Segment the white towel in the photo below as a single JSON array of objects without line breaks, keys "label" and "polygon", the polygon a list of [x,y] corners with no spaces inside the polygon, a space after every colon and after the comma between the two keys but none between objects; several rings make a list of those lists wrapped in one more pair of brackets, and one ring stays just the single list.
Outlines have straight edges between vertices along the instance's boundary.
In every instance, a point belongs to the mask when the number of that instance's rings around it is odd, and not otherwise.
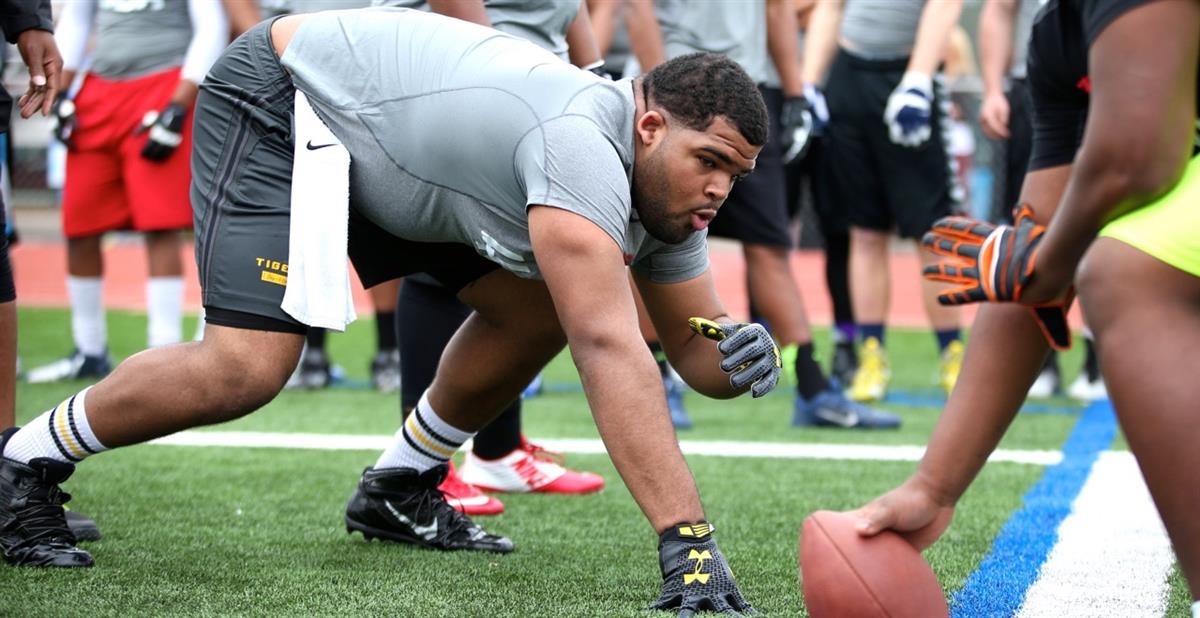
[{"label": "white towel", "polygon": [[349,200],[349,153],[313,111],[303,93],[296,91],[294,107],[294,159],[292,175],[291,210],[287,284],[281,308],[295,319],[310,326],[340,331],[356,319],[347,264],[347,239]]}]

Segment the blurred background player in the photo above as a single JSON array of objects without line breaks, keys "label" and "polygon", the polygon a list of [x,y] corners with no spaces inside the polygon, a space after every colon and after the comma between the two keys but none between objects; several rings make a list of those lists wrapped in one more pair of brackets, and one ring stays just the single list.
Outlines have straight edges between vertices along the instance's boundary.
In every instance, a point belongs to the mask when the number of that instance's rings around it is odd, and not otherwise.
[{"label": "blurred background player", "polygon": [[[477,433],[460,471],[452,467],[440,486],[450,503],[469,515],[488,515],[503,512],[503,502],[480,491],[584,494],[602,490],[605,480],[597,474],[564,468],[561,457],[527,441],[521,432],[521,399],[512,402],[497,418]],[[376,5],[405,7],[431,11],[490,26],[533,43],[582,68],[602,73],[602,61],[595,44],[588,13],[582,1],[440,0],[430,1],[376,0]],[[418,274],[404,278],[397,303],[396,324],[401,349],[401,407],[404,418],[408,417],[432,382],[444,348],[472,311],[450,291],[430,275]]]},{"label": "blurred background player", "polygon": [[[28,89],[18,101],[18,110],[22,118],[27,118],[40,111],[44,116],[49,115],[60,86],[63,61],[54,39],[50,0],[0,0],[0,26],[8,43],[16,45],[31,77]],[[15,399],[17,326],[16,295],[9,254],[8,233],[0,236],[0,429],[15,427]],[[78,541],[98,540],[101,533],[93,520],[76,512],[66,511],[66,521],[72,533]],[[14,101],[4,88],[0,86],[0,138],[6,141]],[[0,193],[0,228],[7,232],[6,205]]]},{"label": "blurred background player", "polygon": [[182,337],[182,231],[193,227],[188,195],[191,113],[199,82],[228,42],[228,26],[220,4],[209,0],[138,0],[119,2],[76,0],[64,4],[58,32],[64,59],[63,84],[69,84],[82,69],[89,40],[94,40],[81,88],[75,98],[56,101],[57,137],[69,146],[62,208],[63,230],[67,240],[68,290],[70,301],[74,350],[68,358],[28,371],[29,382],[103,376],[110,370],[102,292],[103,262],[101,240],[105,232],[132,229],[144,234],[150,276],[146,286],[149,348],[179,342]]},{"label": "blurred background player", "polygon": [[[1012,223],[1012,206],[1017,204],[1032,148],[1032,110],[1028,92],[1026,58],[1033,19],[1043,0],[987,0],[981,12],[978,31],[984,93],[979,123],[984,134],[993,141],[994,178],[993,221]],[[1085,363],[1077,379],[1071,385],[1067,393],[1073,398],[1089,401],[1107,397],[1107,392],[1102,377],[1091,331],[1085,328]],[[1029,392],[1030,397],[1049,397],[1062,391],[1062,381],[1057,352],[1052,350]]]},{"label": "blurred background player", "polygon": [[[937,70],[962,7],[961,0],[831,0],[818,3],[808,27],[801,80],[815,109],[829,109],[821,181],[830,185],[830,198],[847,211],[851,222],[850,288],[860,340],[859,367],[849,387],[850,398],[859,401],[880,400],[886,395],[890,374],[885,348],[885,323],[890,300],[889,240],[894,227],[902,238],[919,238],[935,220],[956,210],[963,196],[947,146],[946,99]],[[948,393],[956,380],[962,360],[958,309],[938,306],[935,285],[922,281],[922,297],[942,355],[939,382]]]},{"label": "blurred background player", "polygon": [[[368,290],[375,313],[376,338],[377,348],[369,367],[371,386],[384,393],[398,391],[400,384],[399,355],[395,331],[395,304],[400,281],[396,281],[378,285]],[[222,0],[234,38],[262,20],[288,14],[370,7],[372,0]],[[321,328],[310,328],[299,364],[287,384],[287,388],[321,389],[342,379],[344,371],[332,363],[326,347],[327,331]]]},{"label": "blurred background player", "polygon": [[825,426],[867,428],[895,428],[901,423],[897,416],[852,402],[844,395],[841,386],[830,382],[816,361],[811,330],[800,289],[792,273],[790,259],[795,244],[791,232],[780,135],[791,135],[797,128],[799,106],[805,105],[800,74],[795,8],[791,0],[776,0],[739,3],[714,3],[697,0],[661,0],[655,4],[667,59],[702,50],[723,54],[738,62],[759,85],[771,122],[770,138],[758,158],[754,173],[734,185],[726,206],[710,227],[710,235],[742,242],[751,304],[768,323],[794,373],[797,387],[792,420],[793,426]]}]

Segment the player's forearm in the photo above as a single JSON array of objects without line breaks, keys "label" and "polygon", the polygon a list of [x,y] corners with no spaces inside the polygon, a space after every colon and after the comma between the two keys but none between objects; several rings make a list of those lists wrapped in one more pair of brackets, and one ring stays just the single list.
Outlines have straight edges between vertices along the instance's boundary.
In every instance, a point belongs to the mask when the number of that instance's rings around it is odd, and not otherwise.
[{"label": "player's forearm", "polygon": [[[672,366],[689,386],[705,396],[718,399],[729,399],[744,393],[748,388],[734,389],[730,381],[730,376],[720,368],[722,357],[714,342],[694,333],[689,328],[687,338],[676,342],[675,338],[664,339],[662,343]],[[728,324],[735,323],[728,315],[707,318],[719,323]]]},{"label": "player's forearm", "polygon": [[665,403],[665,393],[654,362],[635,331],[622,336],[598,333],[590,335],[574,334],[570,345],[597,427],[614,464],[632,495],[655,530],[660,533],[672,524],[684,521],[702,521],[704,516],[695,483],[678,446]]},{"label": "player's forearm", "polygon": [[637,59],[644,74],[665,61],[665,46],[661,30],[651,0],[628,0],[625,9],[625,22],[630,41],[631,49]]},{"label": "player's forearm", "polygon": [[818,85],[822,83],[837,48],[838,32],[842,16],[842,0],[819,0],[814,8],[806,34],[801,77],[803,84]]},{"label": "player's forearm", "polygon": [[198,85],[190,80],[181,79],[178,83],[171,97],[171,102],[179,104],[185,107],[191,107],[195,100],[198,94]]},{"label": "player's forearm", "polygon": [[988,0],[981,13],[978,25],[981,75],[985,93],[998,93],[1003,91],[1003,78],[1011,64],[1013,45],[1013,22],[1016,6],[1016,0]]},{"label": "player's forearm", "polygon": [[581,1],[581,5],[576,17],[568,28],[565,36],[568,47],[569,61],[576,66],[585,68],[602,63],[603,59],[597,46],[591,23],[585,2]]},{"label": "player's forearm", "polygon": [[433,12],[478,24],[490,27],[491,23],[481,0],[429,0],[428,5]]},{"label": "player's forearm", "polygon": [[259,9],[258,2],[243,0],[222,0],[222,4],[228,17],[232,33],[235,37],[241,34],[261,21],[262,17]]},{"label": "player's forearm", "polygon": [[921,15],[914,46],[907,70],[931,76],[943,61],[945,50],[950,34],[957,23],[962,9],[962,0],[939,0],[926,3]]},{"label": "player's forearm", "polygon": [[766,13],[768,46],[770,55],[780,78],[781,87],[785,95],[794,97],[802,95],[803,85],[801,77],[798,39],[798,28],[795,11],[791,0],[768,0]]},{"label": "player's forearm", "polygon": [[993,452],[1017,413],[1040,369],[1048,350],[1043,336],[1026,308],[1014,305],[982,305],[975,320],[960,376],[935,429],[915,476],[933,491],[939,502],[950,504],[957,502]]},{"label": "player's forearm", "polygon": [[587,0],[586,5],[597,48],[601,56],[607,55],[613,39],[616,25],[616,21],[621,0]]}]

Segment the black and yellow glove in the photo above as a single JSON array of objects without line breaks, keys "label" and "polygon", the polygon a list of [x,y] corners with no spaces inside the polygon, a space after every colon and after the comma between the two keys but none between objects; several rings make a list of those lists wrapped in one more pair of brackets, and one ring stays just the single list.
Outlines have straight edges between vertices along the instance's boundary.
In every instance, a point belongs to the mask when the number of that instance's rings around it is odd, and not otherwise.
[{"label": "black and yellow glove", "polygon": [[737,616],[757,614],[741,593],[729,568],[712,535],[713,527],[706,522],[691,524],[683,523],[672,526],[660,535],[659,550],[660,566],[663,579],[661,594],[649,609],[668,610],[679,609],[679,618],[689,618],[698,612],[710,611]]},{"label": "black and yellow glove", "polygon": [[724,357],[720,364],[721,369],[730,375],[730,384],[739,391],[749,385],[753,397],[760,397],[771,391],[778,383],[782,367],[781,354],[769,332],[761,325],[748,323],[722,324],[704,318],[694,317],[688,320],[691,329],[704,337],[718,342],[718,349]]}]

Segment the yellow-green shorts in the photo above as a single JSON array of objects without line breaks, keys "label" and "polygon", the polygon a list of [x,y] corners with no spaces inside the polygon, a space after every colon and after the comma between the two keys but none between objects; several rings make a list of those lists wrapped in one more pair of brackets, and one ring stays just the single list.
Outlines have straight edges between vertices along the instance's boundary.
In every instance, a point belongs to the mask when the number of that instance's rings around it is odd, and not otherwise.
[{"label": "yellow-green shorts", "polygon": [[1200,155],[1189,162],[1181,179],[1171,191],[1153,202],[1135,210],[1111,222],[1101,229],[1100,236],[1116,239],[1194,276],[1200,277]]}]

